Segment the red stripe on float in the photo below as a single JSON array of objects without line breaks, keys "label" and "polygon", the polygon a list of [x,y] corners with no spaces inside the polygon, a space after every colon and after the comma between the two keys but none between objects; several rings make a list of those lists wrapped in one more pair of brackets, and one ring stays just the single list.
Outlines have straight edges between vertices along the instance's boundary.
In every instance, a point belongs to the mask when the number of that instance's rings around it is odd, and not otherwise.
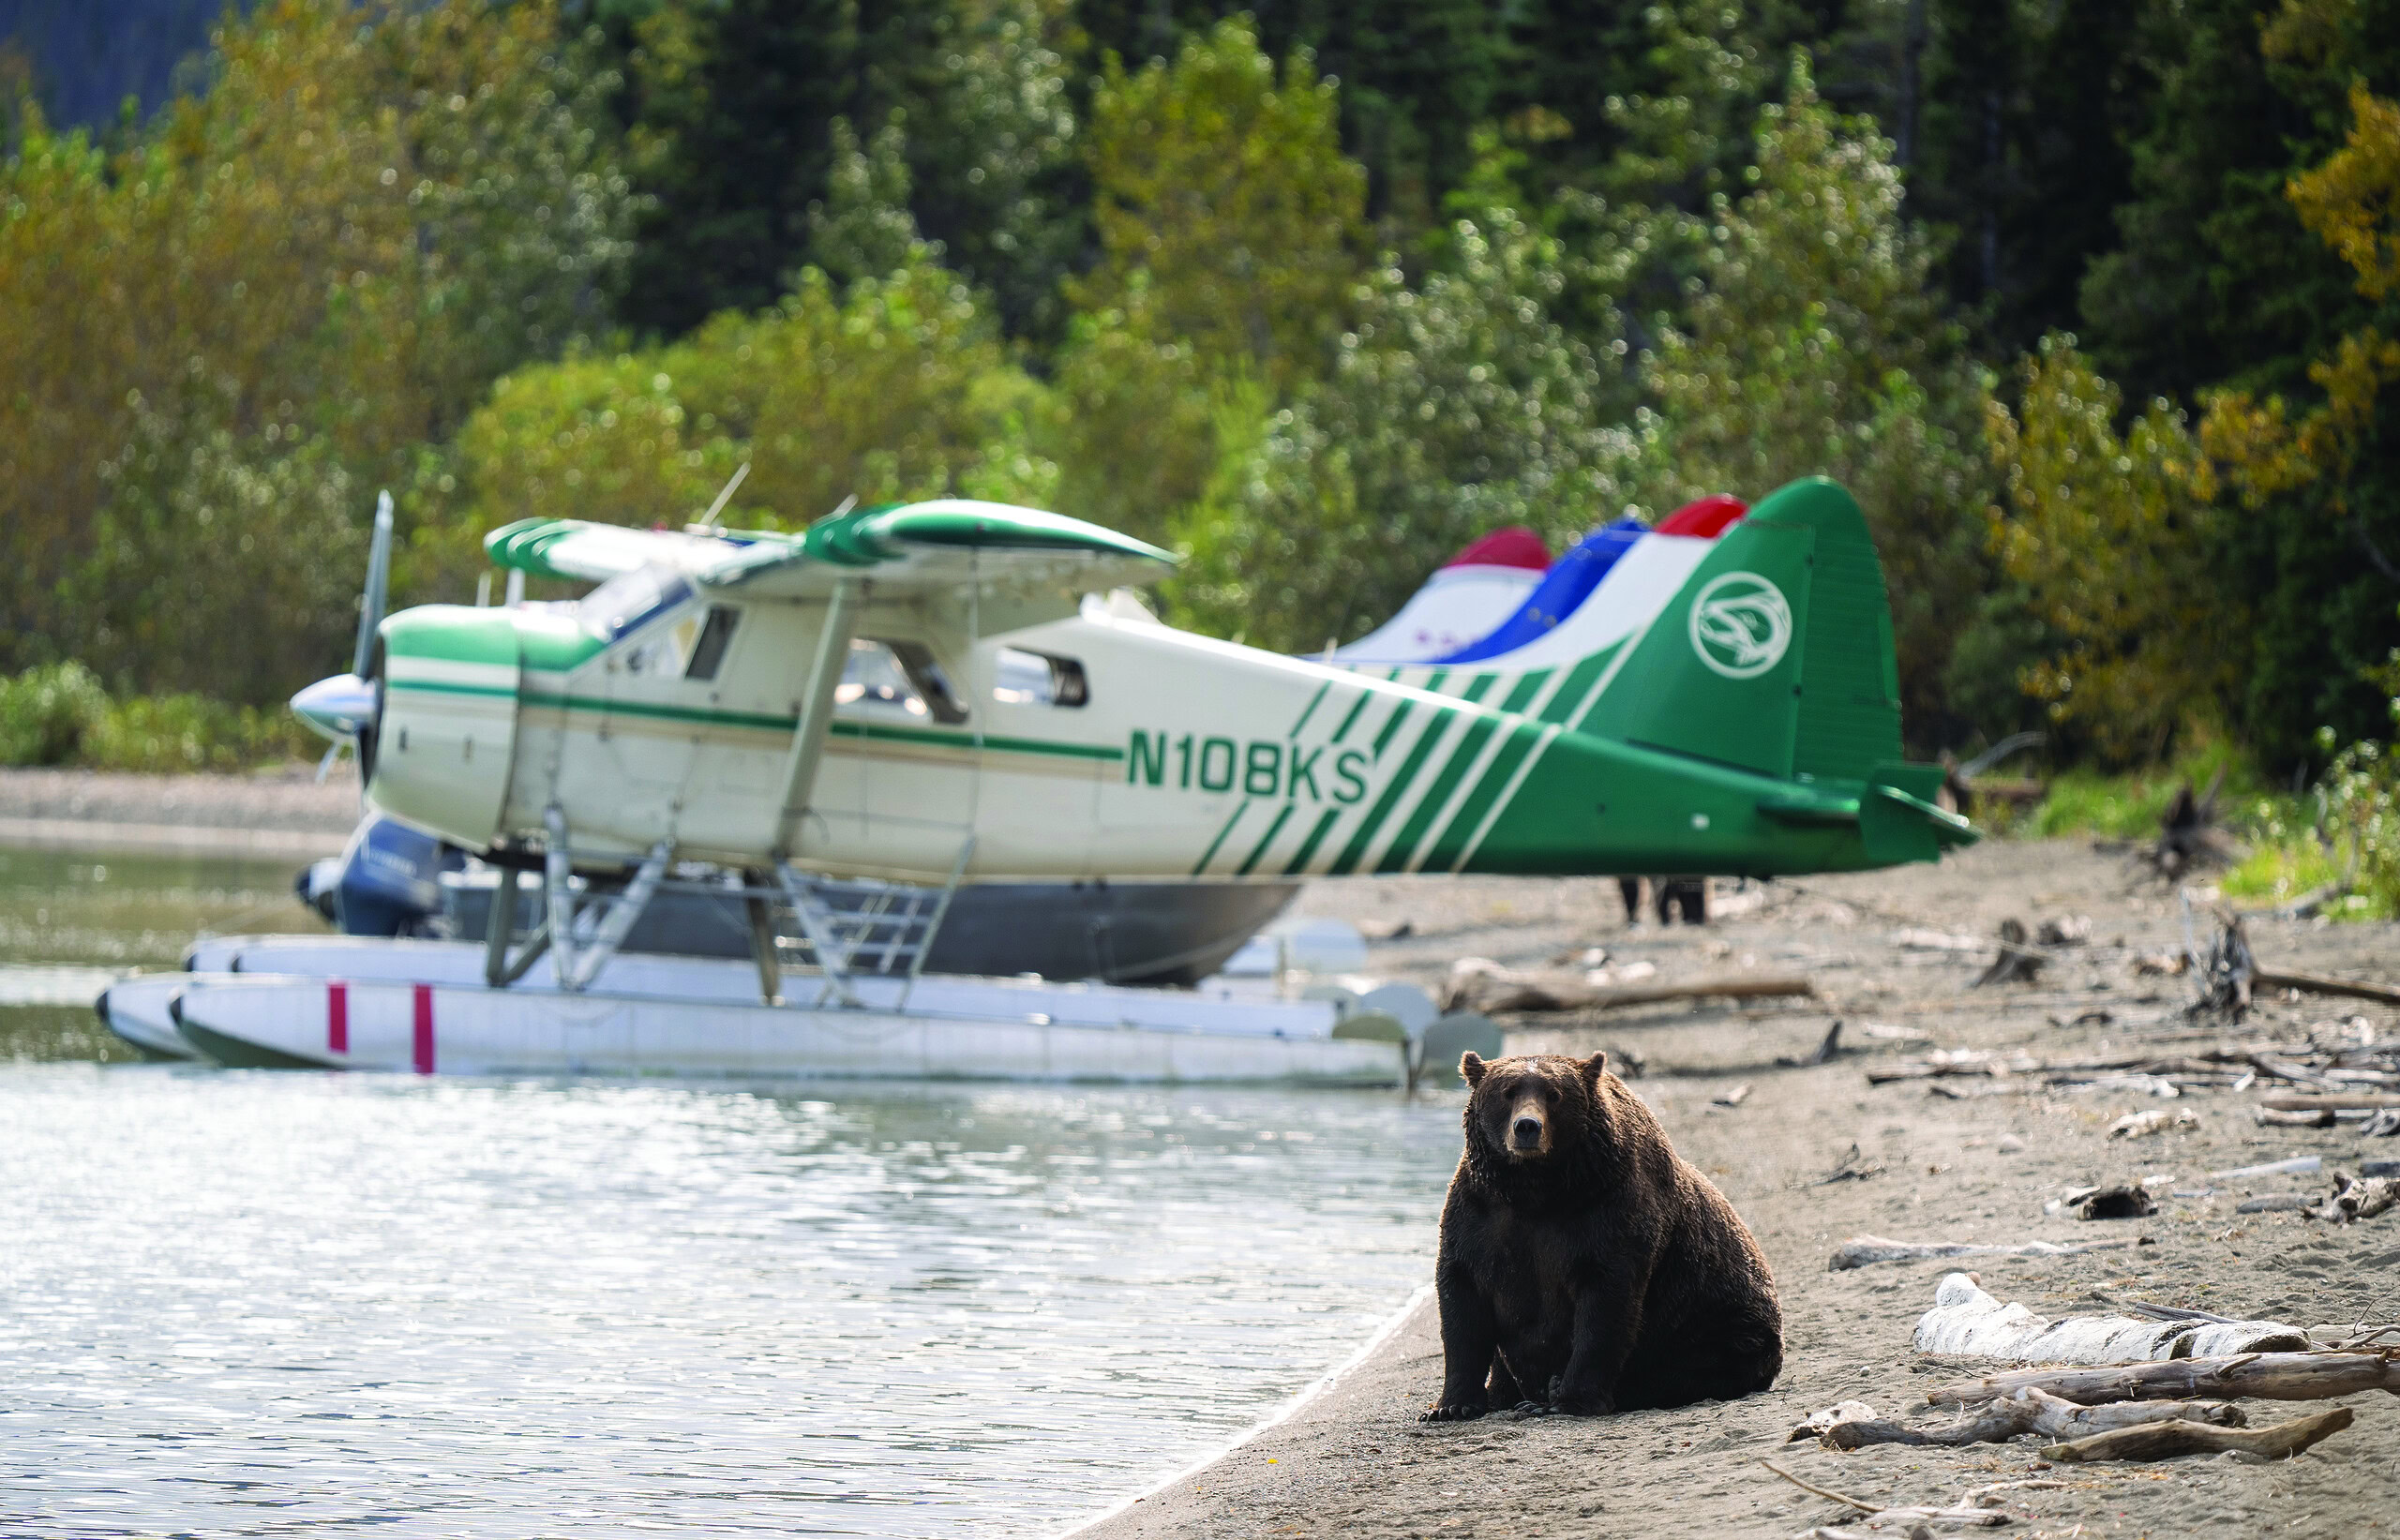
[{"label": "red stripe on float", "polygon": [[413,986],[413,1068],[417,1073],[429,1075],[435,1072],[436,1061],[432,987],[421,983]]},{"label": "red stripe on float", "polygon": [[329,981],[327,987],[327,1048],[330,1053],[347,1054],[349,1048],[349,1035],[347,984],[340,981]]}]

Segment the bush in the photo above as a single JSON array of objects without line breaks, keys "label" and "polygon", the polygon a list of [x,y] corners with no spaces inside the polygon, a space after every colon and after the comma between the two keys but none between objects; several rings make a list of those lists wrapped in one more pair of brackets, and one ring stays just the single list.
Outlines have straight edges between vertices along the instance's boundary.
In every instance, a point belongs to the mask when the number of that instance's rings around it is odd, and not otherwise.
[{"label": "bush", "polygon": [[31,669],[14,679],[0,678],[0,765],[18,767],[71,765],[94,769],[154,772],[230,771],[296,758],[314,758],[322,746],[286,709],[232,704],[188,693],[112,700],[95,676],[80,663],[68,662]]},{"label": "bush", "polygon": [[133,697],[114,704],[85,736],[78,762],[92,769],[150,772],[232,771],[297,757],[315,757],[322,745],[285,709],[231,705],[194,694]]},{"label": "bush", "polygon": [[0,679],[0,764],[13,767],[63,765],[76,758],[88,733],[106,714],[110,705],[106,693],[90,671],[78,663],[68,662],[32,668],[13,680]]}]

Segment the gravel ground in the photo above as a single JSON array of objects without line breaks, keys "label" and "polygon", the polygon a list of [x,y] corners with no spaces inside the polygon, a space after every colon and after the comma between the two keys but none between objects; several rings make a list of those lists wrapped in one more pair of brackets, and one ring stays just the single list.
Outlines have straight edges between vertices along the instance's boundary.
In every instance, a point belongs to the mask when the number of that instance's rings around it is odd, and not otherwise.
[{"label": "gravel ground", "polygon": [[359,791],[354,762],[345,757],[321,785],[315,782],[315,766],[290,765],[248,775],[161,775],[72,770],[0,769],[0,819],[163,827],[347,834],[359,818]]}]

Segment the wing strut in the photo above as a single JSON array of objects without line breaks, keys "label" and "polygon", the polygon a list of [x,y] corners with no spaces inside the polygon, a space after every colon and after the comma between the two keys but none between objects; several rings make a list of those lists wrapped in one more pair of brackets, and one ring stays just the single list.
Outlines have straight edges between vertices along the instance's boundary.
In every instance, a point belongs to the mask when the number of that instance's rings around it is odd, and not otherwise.
[{"label": "wing strut", "polygon": [[836,585],[829,603],[800,716],[785,766],[784,789],[772,853],[778,863],[789,859],[797,844],[829,732],[836,690],[842,679],[855,628],[863,582],[847,578]]}]

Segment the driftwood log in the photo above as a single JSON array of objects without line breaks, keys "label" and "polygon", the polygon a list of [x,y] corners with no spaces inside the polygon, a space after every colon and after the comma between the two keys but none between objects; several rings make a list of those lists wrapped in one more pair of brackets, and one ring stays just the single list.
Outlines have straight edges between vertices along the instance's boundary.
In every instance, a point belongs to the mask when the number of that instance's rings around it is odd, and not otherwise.
[{"label": "driftwood log", "polygon": [[2362,1178],[2342,1176],[2334,1192],[2321,1204],[2303,1210],[2312,1218],[2337,1224],[2343,1224],[2376,1217],[2400,1202],[2400,1182],[2382,1176]]},{"label": "driftwood log", "polygon": [[[2006,1515],[1994,1509],[1964,1507],[1896,1506],[1888,1507],[1871,1503],[1811,1484],[1767,1459],[1759,1461],[1772,1473],[1806,1491],[1853,1509],[1877,1520],[1879,1526],[1885,1524],[1915,1525],[1923,1522],[1994,1528],[2011,1522]],[[1821,1530],[1809,1533],[1838,1533],[1843,1532]]]},{"label": "driftwood log", "polygon": [[2275,1112],[2372,1111],[2400,1107],[2400,1095],[2369,1091],[2368,1092],[2276,1093],[2260,1098],[2259,1105]]},{"label": "driftwood log", "polygon": [[1601,1010],[1639,1005],[1713,998],[1757,999],[1814,996],[1814,985],[1807,979],[1795,977],[1725,977],[1672,985],[1595,986],[1571,979],[1513,979],[1487,974],[1470,974],[1456,981],[1448,1009],[1473,1009],[1489,1013]]},{"label": "driftwood log", "polygon": [[2296,1400],[2333,1398],[2377,1388],[2400,1396],[2400,1350],[2381,1350],[2252,1353],[2089,1368],[2029,1368],[1937,1385],[1926,1395],[1929,1405],[1974,1405],[2032,1386],[2082,1405],[2160,1398],[2253,1398]]},{"label": "driftwood log", "polygon": [[2351,1408],[2339,1407],[2258,1429],[2227,1428],[2182,1421],[2152,1423],[2042,1447],[2043,1458],[2064,1462],[2164,1459],[2186,1454],[2237,1451],[2269,1459],[2288,1458],[2351,1426],[2356,1417]]},{"label": "driftwood log", "polygon": [[1934,1307],[1919,1319],[1912,1340],[1919,1353],[1995,1357],[2040,1363],[2109,1365],[2229,1353],[2307,1349],[2310,1344],[2303,1329],[2281,1323],[2261,1321],[2147,1320],[2118,1316],[2074,1316],[2054,1320],[2036,1316],[2020,1304],[2005,1303],[1985,1291],[1964,1273],[1950,1273],[1939,1280]]},{"label": "driftwood log", "polygon": [[1843,1243],[1831,1257],[1828,1271],[1849,1270],[1881,1263],[1974,1257],[2023,1256],[2056,1257],[2153,1244],[2149,1236],[2130,1236],[2075,1243],[2028,1242],[2002,1244],[1955,1243],[1951,1242],[1913,1243],[1861,1234]]},{"label": "driftwood log", "polygon": [[2184,1420],[2224,1427],[2242,1427],[2245,1420],[2240,1409],[2230,1402],[2169,1400],[2125,1402],[2085,1407],[2028,1385],[1974,1409],[1958,1421],[1934,1428],[1912,1428],[1887,1419],[1853,1414],[1868,1409],[1854,1401],[1828,1410],[1832,1419],[1815,1435],[1825,1448],[1848,1451],[1877,1444],[1956,1446],[1983,1443],[2000,1443],[2031,1432],[2066,1441],[2163,1421]]},{"label": "driftwood log", "polygon": [[2253,975],[2252,982],[2256,988],[2287,989],[2332,996],[2355,998],[2388,1004],[2400,1004],[2400,987],[2343,979],[2292,972],[2259,970]]}]

